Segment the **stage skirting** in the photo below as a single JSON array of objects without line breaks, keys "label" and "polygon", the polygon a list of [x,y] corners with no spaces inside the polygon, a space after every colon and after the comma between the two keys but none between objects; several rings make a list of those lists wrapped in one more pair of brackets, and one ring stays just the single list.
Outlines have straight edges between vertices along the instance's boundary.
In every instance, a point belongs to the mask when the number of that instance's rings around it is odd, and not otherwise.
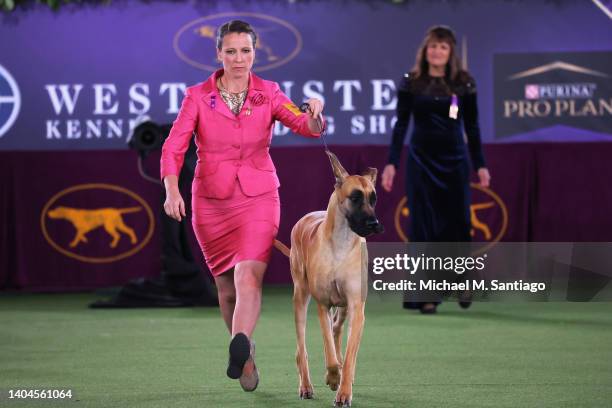
[{"label": "stage skirting", "polygon": [[[43,291],[81,290],[122,285],[132,278],[157,276],[160,272],[160,249],[161,185],[146,180],[139,175],[135,151],[114,151],[42,152],[0,152],[0,289]],[[483,242],[510,241],[571,242],[612,241],[612,186],[612,143],[526,143],[522,144],[489,144],[484,147],[492,178],[491,189],[482,189],[473,184],[472,216],[474,240]],[[279,239],[288,244],[292,225],[307,212],[326,209],[334,181],[328,160],[321,147],[279,147],[271,150],[282,185],[280,189],[282,208]],[[377,241],[409,240],[404,230],[410,213],[405,206],[403,167],[399,172],[393,193],[385,193],[378,184],[377,214],[386,231],[372,239]],[[388,150],[383,146],[336,146],[332,148],[350,173],[360,172],[369,166],[383,170]],[[266,278],[266,283],[291,283],[288,260],[275,249]],[[149,174],[158,175],[158,155],[153,154],[143,163]],[[202,259],[192,235],[192,247],[198,259]]]}]

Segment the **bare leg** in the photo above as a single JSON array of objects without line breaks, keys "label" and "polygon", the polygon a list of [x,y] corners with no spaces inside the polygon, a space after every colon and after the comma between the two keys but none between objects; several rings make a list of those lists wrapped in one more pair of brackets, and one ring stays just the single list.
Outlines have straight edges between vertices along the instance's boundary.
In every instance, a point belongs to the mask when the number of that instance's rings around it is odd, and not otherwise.
[{"label": "bare leg", "polygon": [[230,334],[232,334],[232,323],[236,302],[236,290],[234,284],[234,271],[233,269],[215,277],[215,281],[218,292],[218,296],[221,313]]},{"label": "bare leg", "polygon": [[239,263],[235,266],[234,277],[234,282],[236,297],[235,309],[233,314],[232,327],[232,337],[238,333],[244,333],[247,337],[251,338],[260,314],[262,291],[262,283],[267,264],[259,261],[244,261]]}]

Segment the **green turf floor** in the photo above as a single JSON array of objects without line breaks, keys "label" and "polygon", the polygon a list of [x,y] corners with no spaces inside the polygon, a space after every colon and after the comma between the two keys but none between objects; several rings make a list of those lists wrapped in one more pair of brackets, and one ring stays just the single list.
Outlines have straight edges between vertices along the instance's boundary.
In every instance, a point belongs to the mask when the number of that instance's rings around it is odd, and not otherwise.
[{"label": "green turf floor", "polygon": [[[93,310],[85,306],[96,297],[90,294],[0,296],[0,406],[163,407],[331,407],[334,393],[324,386],[322,342],[315,309],[311,303],[308,325],[308,343],[311,373],[315,388],[315,400],[301,402],[297,396],[297,377],[294,365],[295,341],[291,302],[291,288],[265,289],[262,316],[255,335],[261,381],[256,393],[244,393],[238,383],[225,377],[228,336],[217,309],[200,308],[186,309]],[[370,296],[366,314],[367,320],[358,360],[352,407],[612,407],[612,303],[476,303],[466,312],[450,302],[442,305],[437,315],[426,316],[401,310],[397,301]],[[6,390],[14,387],[73,389],[73,399],[61,403],[6,400]]]}]

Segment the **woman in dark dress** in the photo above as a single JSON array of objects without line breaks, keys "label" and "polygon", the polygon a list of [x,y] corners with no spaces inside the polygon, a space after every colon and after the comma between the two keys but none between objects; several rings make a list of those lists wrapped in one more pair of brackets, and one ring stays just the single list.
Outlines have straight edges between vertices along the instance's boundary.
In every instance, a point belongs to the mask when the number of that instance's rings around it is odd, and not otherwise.
[{"label": "woman in dark dress", "polygon": [[[385,191],[391,191],[396,170],[399,165],[410,117],[414,115],[414,127],[409,144],[406,171],[406,192],[410,214],[408,230],[409,239],[413,242],[471,242],[470,201],[470,158],[473,169],[477,171],[480,183],[484,188],[489,186],[490,176],[483,157],[478,119],[475,82],[468,72],[462,69],[456,51],[456,39],[451,29],[442,25],[430,28],[417,54],[414,70],[405,74],[398,86],[397,121],[394,127],[388,162],[382,174],[382,186]],[[435,313],[437,302],[421,302],[414,305],[424,313]],[[467,137],[466,145],[463,128]]]}]

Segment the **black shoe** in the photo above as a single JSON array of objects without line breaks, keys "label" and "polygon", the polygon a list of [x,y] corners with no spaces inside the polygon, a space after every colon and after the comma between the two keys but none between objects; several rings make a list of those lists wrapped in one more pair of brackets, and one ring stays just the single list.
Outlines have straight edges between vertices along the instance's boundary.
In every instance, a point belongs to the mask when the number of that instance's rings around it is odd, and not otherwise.
[{"label": "black shoe", "polygon": [[240,378],[244,366],[250,355],[251,346],[248,337],[243,333],[237,333],[231,341],[229,348],[229,359],[227,371],[227,376],[232,379],[236,379]]},{"label": "black shoe", "polygon": [[435,303],[423,303],[420,308],[420,312],[423,314],[433,314],[437,313],[437,304]]},{"label": "black shoe", "polygon": [[470,291],[464,291],[460,293],[459,292],[458,300],[459,298],[458,303],[462,309],[466,309],[470,307],[472,303],[472,292]]},{"label": "black shoe", "polygon": [[416,310],[420,309],[421,305],[421,302],[405,301],[403,301],[402,307],[405,309],[412,310]]}]

